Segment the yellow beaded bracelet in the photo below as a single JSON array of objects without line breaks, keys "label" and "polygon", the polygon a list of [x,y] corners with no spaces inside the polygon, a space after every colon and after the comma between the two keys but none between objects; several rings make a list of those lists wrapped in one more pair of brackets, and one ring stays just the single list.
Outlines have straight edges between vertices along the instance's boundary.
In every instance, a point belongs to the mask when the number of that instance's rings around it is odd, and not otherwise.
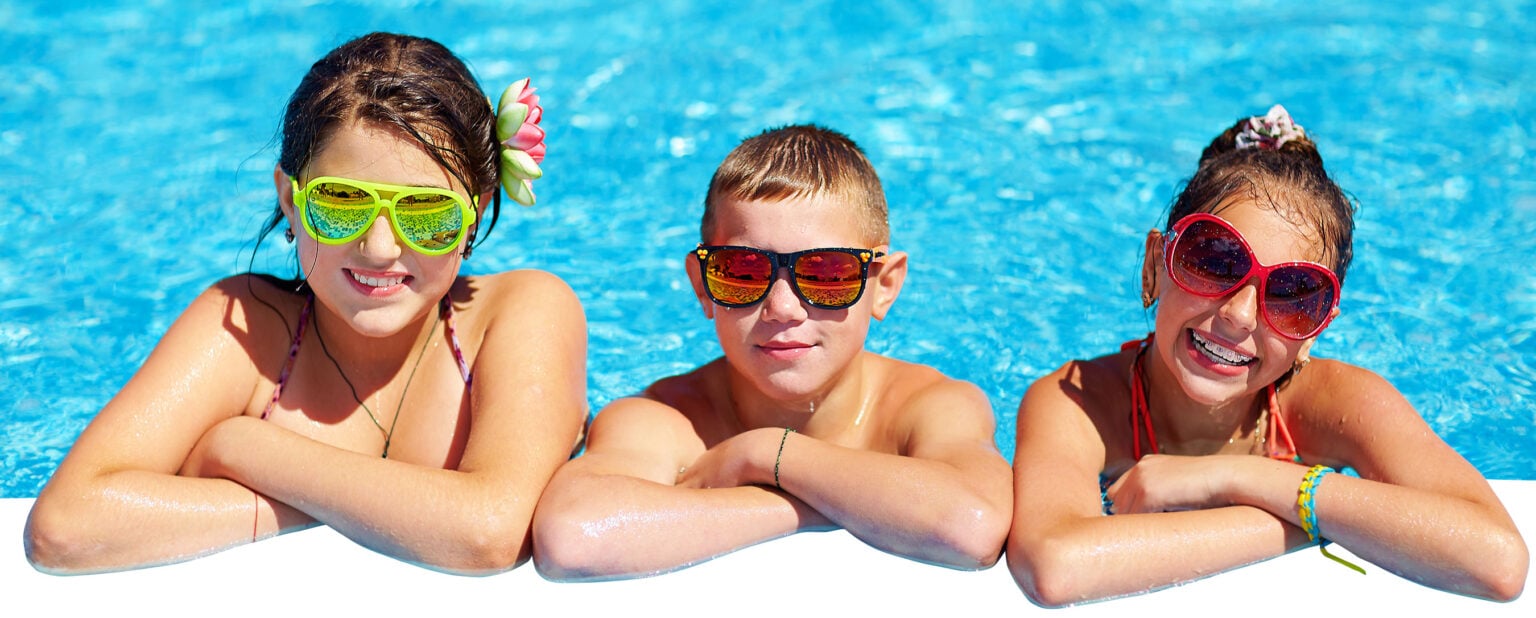
[{"label": "yellow beaded bracelet", "polygon": [[1318,541],[1320,551],[1327,557],[1363,575],[1367,573],[1364,569],[1327,551],[1326,546],[1329,542],[1321,536],[1315,504],[1315,495],[1323,477],[1335,471],[1327,466],[1316,465],[1308,470],[1299,487],[1297,500],[1298,514],[1303,530],[1310,540]]}]

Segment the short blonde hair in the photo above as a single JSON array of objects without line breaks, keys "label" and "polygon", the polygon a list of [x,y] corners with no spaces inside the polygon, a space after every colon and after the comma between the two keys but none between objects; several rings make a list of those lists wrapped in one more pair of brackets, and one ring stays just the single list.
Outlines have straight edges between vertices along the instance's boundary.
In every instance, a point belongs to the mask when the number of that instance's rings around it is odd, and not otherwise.
[{"label": "short blonde hair", "polygon": [[858,208],[860,230],[867,240],[880,244],[888,244],[890,236],[887,205],[879,178],[862,150],[845,134],[814,125],[792,125],[767,130],[742,142],[723,161],[712,178],[705,202],[705,209],[701,224],[701,236],[707,243],[713,235],[716,203],[721,197],[745,201],[779,200],[825,195],[843,200]]}]

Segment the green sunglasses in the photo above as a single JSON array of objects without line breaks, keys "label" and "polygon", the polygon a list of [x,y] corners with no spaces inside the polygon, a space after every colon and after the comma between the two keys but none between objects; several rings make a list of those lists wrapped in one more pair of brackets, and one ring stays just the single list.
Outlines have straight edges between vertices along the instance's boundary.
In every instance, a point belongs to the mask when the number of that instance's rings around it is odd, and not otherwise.
[{"label": "green sunglasses", "polygon": [[452,251],[462,243],[466,230],[476,222],[476,200],[467,203],[462,196],[446,189],[394,185],[334,177],[317,177],[300,189],[296,178],[292,178],[294,203],[307,233],[321,243],[333,245],[345,244],[362,236],[376,219],[381,210],[388,209],[395,234],[414,250],[427,255],[441,255]]}]

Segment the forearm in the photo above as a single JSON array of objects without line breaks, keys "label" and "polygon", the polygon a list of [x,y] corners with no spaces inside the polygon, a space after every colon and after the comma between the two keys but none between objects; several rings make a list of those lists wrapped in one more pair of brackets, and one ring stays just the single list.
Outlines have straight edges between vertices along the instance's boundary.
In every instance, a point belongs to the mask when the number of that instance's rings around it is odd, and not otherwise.
[{"label": "forearm", "polygon": [[[798,434],[788,435],[781,455],[774,453],[779,485],[865,542],[889,552],[940,565],[973,569],[992,565],[1001,553],[1011,516],[1007,464],[999,457],[996,462],[997,474],[965,474],[957,467],[945,462],[840,447]],[[766,482],[772,484],[771,465]]]},{"label": "forearm", "polygon": [[[1451,495],[1337,474],[1324,475],[1311,494],[1321,535],[1387,570],[1432,587],[1480,597],[1506,599],[1519,595],[1528,567],[1528,552],[1520,535],[1500,508]],[[1268,467],[1234,493],[1234,499],[1258,506],[1299,525],[1298,490],[1305,467],[1280,464]]]},{"label": "forearm", "polygon": [[458,471],[437,469],[346,451],[245,416],[222,425],[211,449],[215,454],[217,473],[291,505],[366,547],[415,563],[455,572],[481,573],[509,568],[522,557],[536,496],[524,496],[506,490],[506,485]]},{"label": "forearm", "polygon": [[685,567],[731,551],[802,530],[830,527],[830,522],[802,502],[784,494],[759,487],[695,489],[667,485],[623,475],[560,472],[542,497],[534,527],[535,561],[544,577],[560,580],[580,580],[649,575]]},{"label": "forearm", "polygon": [[1067,518],[1054,525],[1022,511],[1010,539],[1007,554],[1009,567],[1020,587],[1036,602],[1050,607],[1139,593],[1193,580],[1276,556],[1307,543],[1301,530],[1257,508],[1239,506],[1195,511]]},{"label": "forearm", "polygon": [[98,475],[87,481],[69,482],[45,491],[36,501],[27,523],[26,548],[29,560],[40,570],[61,573],[84,573],[140,567],[182,561],[310,524],[308,518],[239,484],[224,479],[200,479],[140,470],[126,470]]}]

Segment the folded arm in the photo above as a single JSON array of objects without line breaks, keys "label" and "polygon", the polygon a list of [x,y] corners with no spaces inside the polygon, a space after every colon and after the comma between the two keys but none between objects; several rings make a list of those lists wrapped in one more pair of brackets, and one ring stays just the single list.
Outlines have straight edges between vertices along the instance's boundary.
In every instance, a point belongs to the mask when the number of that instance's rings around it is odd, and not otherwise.
[{"label": "folded arm", "polygon": [[253,535],[263,536],[312,524],[307,516],[229,480],[192,478],[177,475],[190,451],[207,429],[244,411],[259,377],[251,356],[251,328],[282,330],[282,324],[263,307],[247,316],[252,288],[267,285],[241,277],[220,282],[199,296],[169,329],[141,368],[85,429],[34,504],[24,533],[27,557],[37,569],[59,573],[95,572],[185,560],[253,540]]},{"label": "folded arm", "polygon": [[745,480],[772,486],[775,463],[779,469],[779,485],[863,541],[888,552],[954,568],[975,569],[990,566],[999,559],[1010,522],[1011,502],[1008,464],[994,446],[994,418],[986,396],[969,383],[950,380],[917,393],[900,414],[908,421],[902,454],[890,454],[843,447],[800,434],[788,434],[773,428],[747,432],[757,444],[752,450]]},{"label": "folded arm", "polygon": [[561,580],[600,579],[653,574],[683,567],[750,545],[803,530],[829,527],[826,519],[800,501],[784,493],[757,486],[693,488],[676,485],[680,468],[687,464],[688,442],[697,442],[687,420],[670,407],[647,399],[621,399],[607,406],[594,420],[585,454],[561,467],[542,496],[534,523],[535,564],[545,577]]},{"label": "folded arm", "polygon": [[545,273],[521,272],[502,276],[516,278],[517,286],[483,285],[475,291],[481,307],[497,308],[473,362],[471,430],[457,469],[444,469],[387,459],[335,447],[252,417],[237,417],[220,423],[203,440],[208,452],[202,475],[226,477],[297,508],[361,544],[388,555],[451,572],[484,573],[508,569],[528,556],[530,525],[539,494],[556,468],[566,459],[579,430],[585,404],[585,322],[577,299],[562,282]]},{"label": "folded arm", "polygon": [[1272,557],[1304,544],[1307,538],[1298,528],[1259,508],[1240,506],[1173,512],[1103,515],[1098,479],[1105,463],[1105,441],[1084,407],[1096,406],[1095,394],[1113,390],[1114,372],[1101,376],[1085,363],[1072,363],[1034,383],[1020,405],[1014,466],[1014,519],[1006,556],[1015,581],[1032,601],[1048,607],[1138,593],[1213,574]]},{"label": "folded arm", "polygon": [[[1529,552],[1511,518],[1480,473],[1437,436],[1393,386],[1370,371],[1342,363],[1325,361],[1313,363],[1301,377],[1309,381],[1298,397],[1293,429],[1308,458],[1316,457],[1331,465],[1352,467],[1360,478],[1337,474],[1326,475],[1315,489],[1313,505],[1322,535],[1375,564],[1407,578],[1435,588],[1497,600],[1510,600],[1520,595],[1528,572]],[[1221,475],[1216,499],[1231,503],[1252,505],[1300,526],[1296,497],[1307,467],[1257,458],[1242,458]]]}]

